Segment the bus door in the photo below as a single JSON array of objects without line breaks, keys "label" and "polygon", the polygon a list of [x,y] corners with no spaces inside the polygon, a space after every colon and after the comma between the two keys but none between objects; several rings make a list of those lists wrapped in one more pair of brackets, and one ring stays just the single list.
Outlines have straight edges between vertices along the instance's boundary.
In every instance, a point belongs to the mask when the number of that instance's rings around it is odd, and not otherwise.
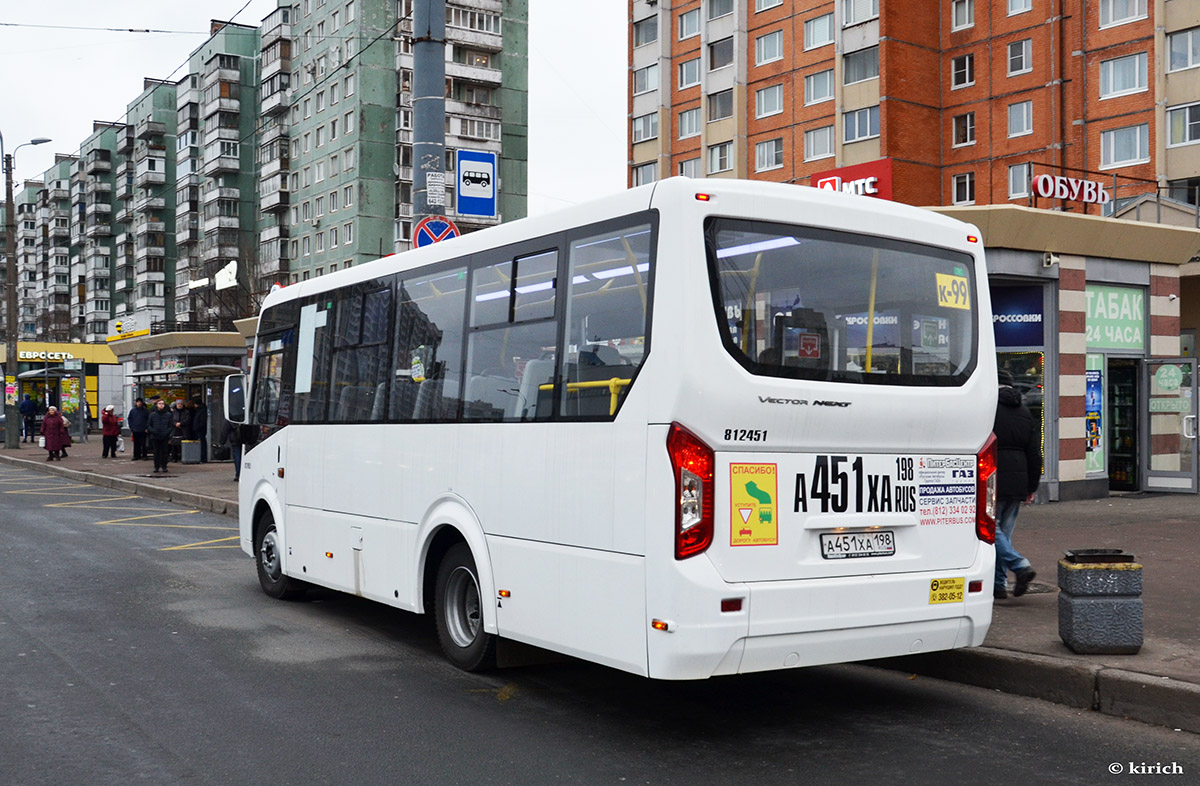
[{"label": "bus door", "polygon": [[1142,441],[1145,460],[1142,488],[1149,490],[1197,493],[1197,361],[1193,358],[1160,358],[1145,360],[1142,385],[1147,394],[1142,399],[1148,403],[1142,419],[1147,425]]}]

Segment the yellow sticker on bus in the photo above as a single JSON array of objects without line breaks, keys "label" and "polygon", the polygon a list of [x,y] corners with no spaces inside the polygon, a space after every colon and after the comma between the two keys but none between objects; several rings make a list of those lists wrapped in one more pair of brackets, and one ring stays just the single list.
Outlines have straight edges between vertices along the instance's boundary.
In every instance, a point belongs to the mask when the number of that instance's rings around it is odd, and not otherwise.
[{"label": "yellow sticker on bus", "polygon": [[778,544],[777,499],[777,465],[773,463],[730,463],[731,501],[730,546],[758,546]]},{"label": "yellow sticker on bus", "polygon": [[936,273],[936,281],[938,305],[942,307],[966,310],[970,309],[970,300],[969,282],[966,277],[948,274]]},{"label": "yellow sticker on bus", "polygon": [[964,601],[965,577],[952,577],[931,580],[929,602],[930,604],[957,603]]}]

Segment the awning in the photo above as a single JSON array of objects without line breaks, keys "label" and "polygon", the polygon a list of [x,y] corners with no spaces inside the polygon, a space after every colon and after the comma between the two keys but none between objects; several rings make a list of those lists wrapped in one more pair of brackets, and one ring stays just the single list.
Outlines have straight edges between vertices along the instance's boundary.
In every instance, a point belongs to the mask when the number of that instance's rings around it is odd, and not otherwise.
[{"label": "awning", "polygon": [[202,364],[198,365],[171,369],[162,369],[131,372],[127,375],[137,381],[149,378],[159,378],[166,381],[193,382],[208,379],[222,379],[231,374],[241,373],[242,370],[234,366],[219,364]]},{"label": "awning", "polygon": [[17,379],[36,379],[55,378],[55,379],[75,377],[76,378],[83,376],[83,371],[79,370],[68,370],[61,366],[49,367],[41,369],[34,369],[23,372],[17,375]]}]

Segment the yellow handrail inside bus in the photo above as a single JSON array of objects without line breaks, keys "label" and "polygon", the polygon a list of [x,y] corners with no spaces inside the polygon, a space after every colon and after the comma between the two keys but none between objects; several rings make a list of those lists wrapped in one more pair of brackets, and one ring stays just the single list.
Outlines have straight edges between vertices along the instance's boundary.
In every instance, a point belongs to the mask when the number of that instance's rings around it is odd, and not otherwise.
[{"label": "yellow handrail inside bus", "polygon": [[[607,388],[610,393],[610,415],[615,414],[621,389],[631,384],[631,378],[613,378],[606,380],[575,382],[567,382],[566,391],[577,393],[582,390],[588,389]],[[551,382],[539,385],[539,390],[546,391],[552,390],[554,386]]]},{"label": "yellow handrail inside bus", "polygon": [[873,330],[876,296],[877,278],[879,254],[876,249],[873,256],[872,270],[867,321],[867,330],[865,364],[865,373],[872,373]]}]

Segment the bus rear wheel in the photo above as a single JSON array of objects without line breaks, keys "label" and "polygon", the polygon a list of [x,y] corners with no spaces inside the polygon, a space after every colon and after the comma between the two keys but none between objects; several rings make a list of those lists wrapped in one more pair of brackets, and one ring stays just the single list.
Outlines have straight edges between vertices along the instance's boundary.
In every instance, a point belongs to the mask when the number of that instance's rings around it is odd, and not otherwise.
[{"label": "bus rear wheel", "polygon": [[261,587],[268,596],[278,599],[293,599],[301,597],[306,591],[303,584],[283,574],[282,569],[282,561],[277,528],[270,514],[266,515],[259,525],[255,546],[257,572]]},{"label": "bus rear wheel", "polygon": [[435,602],[435,620],[439,641],[446,656],[457,667],[470,672],[491,669],[495,664],[495,636],[487,633],[483,629],[482,598],[476,567],[469,548],[466,544],[460,543],[449,549],[439,566],[436,583]]}]

